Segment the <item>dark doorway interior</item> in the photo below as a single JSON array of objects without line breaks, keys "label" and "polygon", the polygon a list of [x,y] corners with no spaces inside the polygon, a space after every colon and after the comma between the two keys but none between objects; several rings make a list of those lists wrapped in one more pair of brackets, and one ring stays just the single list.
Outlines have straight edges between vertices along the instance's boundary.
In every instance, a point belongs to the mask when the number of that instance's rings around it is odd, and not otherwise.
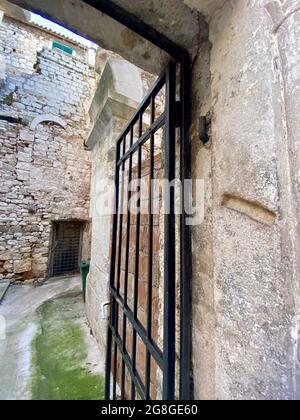
[{"label": "dark doorway interior", "polygon": [[57,222],[53,223],[52,245],[49,275],[52,276],[60,276],[70,274],[74,274],[79,272],[79,263],[81,258],[83,229],[84,226],[83,222],[71,221],[69,222]]}]

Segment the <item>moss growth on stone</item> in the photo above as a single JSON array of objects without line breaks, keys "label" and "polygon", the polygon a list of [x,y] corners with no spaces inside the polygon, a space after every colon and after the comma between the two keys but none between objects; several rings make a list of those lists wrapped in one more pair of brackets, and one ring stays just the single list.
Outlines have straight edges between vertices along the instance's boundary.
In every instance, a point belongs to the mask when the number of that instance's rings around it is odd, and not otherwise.
[{"label": "moss growth on stone", "polygon": [[32,400],[97,400],[104,399],[104,379],[99,376],[89,371],[85,364],[87,354],[84,334],[78,322],[79,315],[82,310],[82,302],[80,306],[79,296],[72,295],[70,296],[63,296],[47,302],[42,305],[38,310],[41,328],[39,333],[34,343],[34,371],[32,389]]}]

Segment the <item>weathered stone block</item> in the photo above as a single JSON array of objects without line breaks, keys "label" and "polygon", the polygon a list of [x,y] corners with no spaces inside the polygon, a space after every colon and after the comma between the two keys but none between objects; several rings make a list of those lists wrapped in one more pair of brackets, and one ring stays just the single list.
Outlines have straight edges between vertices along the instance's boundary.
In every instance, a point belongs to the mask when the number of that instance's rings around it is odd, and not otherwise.
[{"label": "weathered stone block", "polygon": [[19,162],[16,167],[18,170],[29,171],[31,168],[31,164],[27,162]]},{"label": "weathered stone block", "polygon": [[19,162],[31,162],[32,158],[30,151],[29,153],[22,152],[18,152],[17,158]]},{"label": "weathered stone block", "polygon": [[0,256],[0,261],[7,261],[12,259],[12,252],[3,252],[5,253],[1,253]]},{"label": "weathered stone block", "polygon": [[28,142],[30,142],[30,143],[34,141],[34,134],[29,132],[25,130],[21,130],[20,133],[19,138],[20,136],[20,140]]},{"label": "weathered stone block", "polygon": [[32,266],[32,262],[31,258],[26,258],[28,259],[19,260],[15,261],[14,264],[14,273],[16,274],[20,274],[31,271]]},{"label": "weathered stone block", "polygon": [[30,173],[27,171],[22,170],[18,170],[16,171],[17,175],[17,179],[20,181],[25,181],[29,180],[30,176]]}]

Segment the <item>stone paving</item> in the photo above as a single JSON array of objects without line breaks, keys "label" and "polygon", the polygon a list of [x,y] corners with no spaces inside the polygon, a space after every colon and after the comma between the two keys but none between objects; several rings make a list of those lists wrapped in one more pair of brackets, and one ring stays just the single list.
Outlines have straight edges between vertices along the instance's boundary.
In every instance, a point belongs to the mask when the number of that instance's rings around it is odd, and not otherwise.
[{"label": "stone paving", "polygon": [[79,277],[48,280],[44,285],[37,287],[30,285],[16,285],[9,288],[0,306],[0,400],[77,400],[102,399],[104,382],[101,373],[103,369],[97,344],[91,333],[85,317]]},{"label": "stone paving", "polygon": [[0,284],[0,304],[5,295],[8,289],[10,282],[8,281],[1,281]]}]

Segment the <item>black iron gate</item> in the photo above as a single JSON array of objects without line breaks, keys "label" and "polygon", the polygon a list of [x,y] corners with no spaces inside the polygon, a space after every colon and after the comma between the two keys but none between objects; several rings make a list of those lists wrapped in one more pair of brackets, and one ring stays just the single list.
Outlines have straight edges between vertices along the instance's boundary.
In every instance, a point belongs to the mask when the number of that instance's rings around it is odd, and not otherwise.
[{"label": "black iron gate", "polygon": [[[172,187],[165,203],[160,195],[155,198],[151,180],[162,175],[167,181],[174,181],[176,174],[175,120],[176,116],[176,64],[171,62],[164,73],[157,81],[117,141],[116,164],[116,199],[113,226],[110,289],[112,302],[108,334],[106,377],[106,399],[173,399],[175,387],[175,289],[176,283],[175,216],[174,211],[175,193]],[[132,197],[132,191],[126,187],[134,181],[143,179],[147,185],[147,197],[139,197],[137,203],[138,207],[147,207],[148,212],[132,212],[128,205]],[[153,204],[156,199],[159,207],[166,206],[171,210],[162,216],[161,212],[154,214]],[[141,193],[141,185],[137,189]]]}]

